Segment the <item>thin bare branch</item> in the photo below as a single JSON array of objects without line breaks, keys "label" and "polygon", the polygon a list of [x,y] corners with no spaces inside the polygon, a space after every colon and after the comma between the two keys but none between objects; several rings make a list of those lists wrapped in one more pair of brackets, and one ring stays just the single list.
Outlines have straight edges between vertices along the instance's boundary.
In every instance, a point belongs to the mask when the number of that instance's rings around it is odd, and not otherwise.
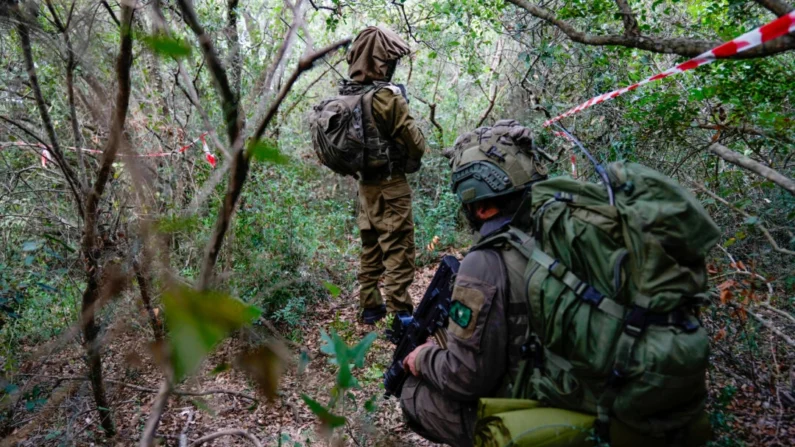
[{"label": "thin bare branch", "polygon": [[[705,193],[715,200],[726,206],[746,218],[756,217],[733,205],[726,200],[709,190],[702,184],[686,176],[685,176],[689,181],[692,184],[697,188]],[[763,233],[768,240],[774,250],[782,254],[795,255],[795,251],[780,247],[779,245],[767,228],[760,223],[757,223],[756,227]]]},{"label": "thin bare branch", "polygon": [[79,191],[79,182],[76,175],[66,160],[57,138],[55,131],[49,112],[49,108],[44,99],[39,83],[35,65],[33,59],[29,30],[27,22],[27,17],[24,16],[19,5],[13,7],[16,11],[17,21],[16,25],[25,61],[25,64],[31,88],[33,91],[37,107],[40,114],[41,120],[50,141],[49,149],[59,167],[63,173],[74,196],[80,216],[84,211],[82,204],[82,196]]},{"label": "thin bare branch", "polygon": [[152,407],[139,443],[139,447],[149,447],[154,445],[154,439],[157,428],[166,406],[171,390],[170,380],[164,380],[154,400]]},{"label": "thin bare branch", "polygon": [[795,180],[792,179],[762,164],[728,148],[718,143],[714,143],[709,146],[708,150],[723,159],[731,163],[754,173],[764,178],[769,180],[788,191],[790,194],[795,195]]},{"label": "thin bare branch", "polygon": [[[676,54],[687,57],[695,57],[721,44],[721,42],[684,38],[666,38],[654,36],[633,35],[600,35],[588,34],[577,29],[570,23],[557,18],[554,12],[546,8],[532,3],[528,0],[507,0],[534,16],[557,27],[573,41],[582,44],[596,46],[608,46],[613,45],[639,49],[657,53],[670,54]],[[784,52],[795,48],[795,37],[789,36],[784,36],[747,51],[738,53],[730,58],[737,59],[746,59],[764,57]]]},{"label": "thin bare branch", "polygon": [[225,430],[222,430],[212,434],[207,435],[192,442],[189,446],[190,447],[198,446],[202,444],[223,436],[237,436],[245,438],[251,442],[255,447],[262,447],[261,443],[258,439],[248,432],[244,430],[240,429],[229,429]]},{"label": "thin bare branch", "polygon": [[[227,230],[230,224],[235,207],[247,177],[249,166],[248,155],[242,146],[235,148],[231,169],[231,174],[226,193],[213,234],[211,238],[204,258],[199,281],[199,288],[204,289],[208,288],[212,280],[214,268]],[[347,38],[328,46],[300,59],[298,66],[284,85],[255,132],[252,139],[256,141],[260,139],[277,112],[279,107],[290,90],[302,73],[312,68],[316,61],[349,44],[351,39]]]},{"label": "thin bare branch", "polygon": [[614,0],[618,7],[622,16],[622,20],[624,25],[624,34],[628,36],[639,36],[639,30],[637,21],[635,16],[627,0]]},{"label": "thin bare branch", "polygon": [[231,89],[226,71],[212,44],[212,38],[205,32],[198,19],[191,0],[176,0],[179,6],[185,21],[197,37],[209,69],[212,75],[216,89],[221,99],[227,130],[230,145],[234,146],[240,135],[244,125],[243,116],[239,110],[237,97]]},{"label": "thin bare branch", "polygon": [[792,11],[794,7],[780,0],[755,0],[753,1],[778,16],[782,16]]},{"label": "thin bare branch", "polygon": [[133,60],[132,23],[135,7],[125,2],[122,6],[121,38],[119,55],[116,62],[116,71],[118,87],[108,140],[102,154],[99,170],[93,188],[87,195],[84,210],[84,227],[81,245],[81,253],[86,265],[87,284],[82,297],[82,315],[81,319],[93,392],[100,415],[101,422],[107,436],[111,437],[115,435],[115,429],[104,389],[101,360],[99,347],[95,341],[99,333],[99,326],[96,320],[94,310],[100,297],[101,269],[99,265],[100,252],[97,248],[97,237],[98,205],[109,179],[112,167],[124,138],[123,134],[131,95],[131,79],[130,74]]}]

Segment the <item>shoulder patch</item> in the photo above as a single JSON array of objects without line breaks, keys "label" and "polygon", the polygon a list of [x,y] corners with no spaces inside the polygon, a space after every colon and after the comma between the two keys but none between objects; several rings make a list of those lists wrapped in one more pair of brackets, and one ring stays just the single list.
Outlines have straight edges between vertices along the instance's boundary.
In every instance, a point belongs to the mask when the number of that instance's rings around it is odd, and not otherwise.
[{"label": "shoulder patch", "polygon": [[455,323],[465,329],[470,323],[472,314],[472,310],[463,304],[459,300],[452,303],[450,310],[450,319]]},{"label": "shoulder patch", "polygon": [[484,304],[485,296],[481,290],[464,286],[458,285],[454,289],[450,311],[450,322],[448,325],[448,331],[460,339],[467,339],[471,338],[475,330],[479,314]]}]

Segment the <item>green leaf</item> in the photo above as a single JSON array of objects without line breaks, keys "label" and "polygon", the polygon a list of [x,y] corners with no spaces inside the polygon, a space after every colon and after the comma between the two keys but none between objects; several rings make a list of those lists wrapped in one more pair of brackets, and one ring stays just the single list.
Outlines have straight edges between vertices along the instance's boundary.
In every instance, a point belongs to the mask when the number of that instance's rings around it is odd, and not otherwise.
[{"label": "green leaf", "polygon": [[323,284],[329,292],[333,298],[337,298],[341,293],[341,289],[337,286],[329,282],[324,282]]},{"label": "green leaf", "polygon": [[749,216],[749,217],[745,219],[743,223],[746,225],[755,225],[759,222],[759,218],[756,216]]},{"label": "green leaf", "polygon": [[353,348],[349,350],[349,357],[352,363],[358,368],[363,368],[364,364],[365,356],[373,342],[377,339],[377,332],[370,332]]},{"label": "green leaf", "polygon": [[358,382],[356,380],[353,376],[351,371],[350,364],[346,362],[339,364],[339,369],[337,377],[337,386],[342,389],[352,388],[358,386]]},{"label": "green leaf", "polygon": [[334,345],[332,339],[325,331],[321,329],[321,344],[320,349],[321,353],[331,356],[330,363],[334,364],[336,363]]},{"label": "green leaf", "polygon": [[310,410],[314,414],[320,419],[322,423],[332,429],[344,425],[346,421],[345,417],[335,415],[322,405],[305,394],[302,394],[302,399]]},{"label": "green leaf", "polygon": [[188,232],[193,232],[199,227],[199,221],[197,216],[193,215],[185,217],[183,216],[176,215],[165,217],[157,221],[156,226],[157,230],[163,233],[175,233],[179,231]]},{"label": "green leaf", "polygon": [[151,36],[146,36],[141,39],[146,46],[159,55],[172,57],[176,59],[185,57],[190,55],[192,50],[190,45],[178,39],[164,35],[153,35]]},{"label": "green leaf", "polygon": [[171,358],[176,382],[178,382],[197,368],[207,353],[218,343],[232,332],[249,324],[261,314],[261,310],[221,292],[211,291],[200,292],[183,286],[179,286],[168,291],[163,295],[166,323],[170,333]]},{"label": "green leaf", "polygon": [[273,140],[258,140],[249,144],[248,155],[251,159],[262,162],[267,162],[275,164],[288,164],[289,158],[281,153]]},{"label": "green leaf", "polygon": [[724,242],[723,247],[726,248],[730,247],[736,243],[737,239],[733,237]]},{"label": "green leaf", "polygon": [[375,411],[376,407],[375,403],[377,396],[373,396],[365,402],[364,407],[367,412],[371,413]]},{"label": "green leaf", "polygon": [[41,248],[42,244],[43,245],[41,241],[27,241],[23,243],[22,247],[22,251],[25,252],[30,252],[35,251]]},{"label": "green leaf", "polygon": [[307,367],[311,360],[308,355],[306,351],[302,350],[300,353],[297,370],[299,375],[303,374],[306,370]]},{"label": "green leaf", "polygon": [[66,250],[73,253],[76,252],[76,249],[68,245],[67,243],[60,239],[48,234],[44,234],[43,236],[47,239],[59,244],[59,245],[63,246]]},{"label": "green leaf", "polygon": [[209,373],[212,375],[216,375],[229,370],[231,369],[231,365],[227,362],[223,362],[219,364]]}]

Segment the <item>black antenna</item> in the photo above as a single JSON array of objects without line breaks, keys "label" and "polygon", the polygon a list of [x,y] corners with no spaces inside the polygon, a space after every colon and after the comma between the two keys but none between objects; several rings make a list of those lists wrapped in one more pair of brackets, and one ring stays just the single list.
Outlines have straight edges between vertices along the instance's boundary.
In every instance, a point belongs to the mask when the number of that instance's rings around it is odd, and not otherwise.
[{"label": "black antenna", "polygon": [[567,129],[557,122],[553,124],[562,131],[572,142],[576,144],[594,166],[596,171],[603,181],[609,197],[609,202],[611,206],[615,205],[614,193],[607,173],[603,166],[599,163],[577,138],[572,135]]}]

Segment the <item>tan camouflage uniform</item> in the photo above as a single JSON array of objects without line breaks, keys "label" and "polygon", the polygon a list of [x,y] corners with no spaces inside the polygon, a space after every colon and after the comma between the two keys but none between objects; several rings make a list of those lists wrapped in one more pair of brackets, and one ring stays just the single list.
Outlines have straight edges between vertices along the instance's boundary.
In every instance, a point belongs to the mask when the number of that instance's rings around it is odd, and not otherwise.
[{"label": "tan camouflage uniform", "polygon": [[[387,306],[389,311],[413,310],[412,301],[407,291],[414,278],[415,262],[414,224],[412,210],[412,192],[406,178],[406,173],[416,172],[426,148],[425,140],[409,111],[408,104],[398,87],[391,85],[378,90],[373,97],[372,114],[381,137],[395,142],[400,147],[405,149],[405,158],[390,171],[374,170],[363,172],[359,185],[359,212],[357,220],[362,242],[361,263],[358,279],[360,284],[360,308],[373,308],[385,304],[377,284],[383,275]],[[348,55],[349,75],[352,81],[365,84],[386,79],[388,75],[388,68],[384,61],[393,60],[408,53],[408,47],[399,36],[388,30],[376,27],[367,27],[356,39]]]}]

